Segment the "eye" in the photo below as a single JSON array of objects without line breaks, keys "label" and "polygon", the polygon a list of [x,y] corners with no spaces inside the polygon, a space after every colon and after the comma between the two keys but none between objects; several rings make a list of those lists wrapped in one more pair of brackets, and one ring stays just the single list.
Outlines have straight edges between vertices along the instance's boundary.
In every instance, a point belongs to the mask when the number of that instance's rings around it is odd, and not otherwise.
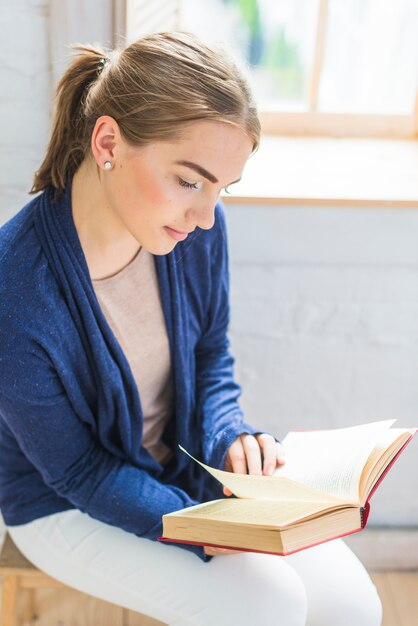
[{"label": "eye", "polygon": [[200,183],[190,183],[184,180],[185,179],[178,178],[179,185],[186,188],[191,189],[200,189],[199,184]]},{"label": "eye", "polygon": [[229,186],[228,186],[224,188],[224,192],[227,194],[230,194],[231,192],[229,190]]}]

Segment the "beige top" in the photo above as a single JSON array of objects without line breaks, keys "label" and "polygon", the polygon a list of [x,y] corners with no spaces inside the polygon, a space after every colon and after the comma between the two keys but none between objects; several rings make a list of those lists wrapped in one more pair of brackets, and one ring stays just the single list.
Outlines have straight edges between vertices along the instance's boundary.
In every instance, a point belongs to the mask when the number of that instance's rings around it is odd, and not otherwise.
[{"label": "beige top", "polygon": [[132,261],[119,272],[109,277],[92,281],[95,292],[104,315],[118,340],[130,366],[139,391],[144,417],[144,424],[142,444],[157,461],[164,464],[172,457],[172,450],[161,441],[162,433],[173,412],[173,397],[169,343],[162,309],[153,255],[141,248]]}]

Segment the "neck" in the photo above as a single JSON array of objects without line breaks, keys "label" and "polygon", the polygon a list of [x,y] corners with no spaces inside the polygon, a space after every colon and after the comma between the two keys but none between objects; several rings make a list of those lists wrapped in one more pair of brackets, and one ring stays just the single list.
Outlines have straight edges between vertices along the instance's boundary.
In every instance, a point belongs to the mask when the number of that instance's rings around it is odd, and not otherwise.
[{"label": "neck", "polygon": [[94,161],[85,159],[73,177],[71,194],[72,198],[72,212],[75,225],[92,279],[101,279],[115,274],[123,269],[136,255],[141,246],[126,228],[118,216],[113,210],[105,193],[101,179],[106,173],[99,172]]}]

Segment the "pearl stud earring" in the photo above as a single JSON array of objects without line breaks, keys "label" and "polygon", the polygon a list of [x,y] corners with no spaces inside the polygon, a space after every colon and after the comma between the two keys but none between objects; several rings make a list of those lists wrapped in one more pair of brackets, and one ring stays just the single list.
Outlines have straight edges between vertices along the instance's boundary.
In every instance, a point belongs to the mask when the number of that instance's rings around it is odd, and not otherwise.
[{"label": "pearl stud earring", "polygon": [[105,170],[109,170],[112,169],[112,163],[110,161],[106,161],[104,164],[104,168]]}]

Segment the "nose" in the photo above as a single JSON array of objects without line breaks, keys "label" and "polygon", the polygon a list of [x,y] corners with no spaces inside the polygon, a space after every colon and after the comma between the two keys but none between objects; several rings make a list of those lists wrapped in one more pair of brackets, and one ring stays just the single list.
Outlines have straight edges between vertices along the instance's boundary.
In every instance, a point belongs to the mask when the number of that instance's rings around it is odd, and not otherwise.
[{"label": "nose", "polygon": [[216,202],[211,201],[207,201],[200,206],[200,207],[195,209],[194,214],[194,220],[197,226],[203,230],[207,230],[211,229],[214,225],[215,221],[215,206]]}]

